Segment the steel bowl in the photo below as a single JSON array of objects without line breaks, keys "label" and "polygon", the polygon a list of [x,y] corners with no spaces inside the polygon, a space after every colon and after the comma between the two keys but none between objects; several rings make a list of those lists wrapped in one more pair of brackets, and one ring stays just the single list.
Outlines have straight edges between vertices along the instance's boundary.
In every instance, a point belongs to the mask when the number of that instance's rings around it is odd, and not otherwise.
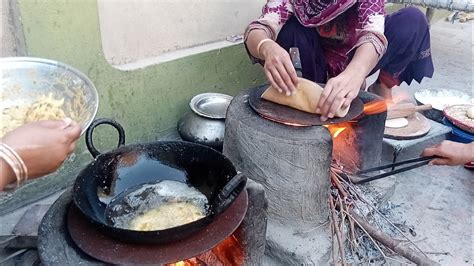
[{"label": "steel bowl", "polygon": [[209,146],[219,151],[222,151],[225,129],[225,119],[227,110],[233,97],[229,95],[218,93],[203,93],[197,95],[192,98],[189,104],[192,111],[184,115],[179,121],[177,127],[179,133],[182,139],[184,140]]},{"label": "steel bowl", "polygon": [[[2,110],[2,119],[10,119],[3,114],[8,113],[7,109],[18,106],[23,107],[33,104],[41,96],[51,95],[55,99],[64,99],[64,103],[61,107],[66,117],[70,117],[82,126],[82,135],[93,120],[97,112],[99,102],[97,90],[88,77],[76,69],[70,66],[56,61],[38,58],[24,57],[0,58],[0,70],[2,74],[2,84],[0,90],[1,99],[0,106],[0,110]],[[2,128],[2,134],[14,129],[15,128]],[[18,119],[17,127],[27,122]]]},{"label": "steel bowl", "polygon": [[463,104],[471,104],[473,100],[469,95],[463,92],[455,90],[445,89],[422,89],[414,93],[417,104],[422,105],[427,104],[431,104],[433,108],[431,110],[423,111],[423,114],[428,118],[437,122],[441,123],[444,116],[443,112],[444,108],[452,105]]},{"label": "steel bowl", "polygon": [[215,119],[225,119],[226,115],[227,109],[233,97],[225,94],[217,93],[203,93],[197,95],[192,98],[189,104],[191,109],[197,114],[204,117]]}]

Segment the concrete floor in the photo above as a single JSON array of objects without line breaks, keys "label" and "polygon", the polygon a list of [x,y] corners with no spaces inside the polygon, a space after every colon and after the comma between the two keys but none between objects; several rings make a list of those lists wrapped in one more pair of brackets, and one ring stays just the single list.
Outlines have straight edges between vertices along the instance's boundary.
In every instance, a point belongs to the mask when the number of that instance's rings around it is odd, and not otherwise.
[{"label": "concrete floor", "polygon": [[[423,251],[437,253],[449,253],[448,255],[436,254],[426,254],[432,259],[444,265],[473,265],[474,255],[473,220],[474,172],[467,170],[460,166],[456,167],[442,166],[426,166],[395,176],[396,181],[395,192],[389,200],[396,206],[401,205],[393,210],[398,217],[409,225],[414,225],[417,236],[412,238]],[[431,26],[432,55],[435,66],[435,73],[432,79],[424,79],[422,84],[412,83],[409,87],[405,84],[393,92],[395,96],[411,99],[415,91],[422,88],[443,88],[459,90],[474,96],[473,80],[474,76],[473,61],[473,23],[458,23],[452,24],[445,21],[440,21]]]},{"label": "concrete floor", "polygon": [[[474,240],[472,234],[474,229],[473,216],[474,173],[461,167],[444,167],[426,166],[395,177],[396,183],[395,192],[389,200],[397,207],[393,210],[400,220],[406,221],[408,225],[413,225],[417,234],[413,239],[425,252],[448,252],[448,255],[429,254],[430,258],[444,265],[473,265],[474,249]],[[442,21],[432,25],[432,52],[435,65],[435,76],[431,79],[424,80],[422,85],[413,84],[409,87],[405,84],[395,91],[395,94],[402,94],[409,98],[418,88],[449,88],[463,91],[473,95],[473,23],[458,23],[452,24]],[[23,208],[0,218],[0,235],[9,234],[14,225],[27,208]],[[40,203],[50,203],[59,195],[53,195]]]},{"label": "concrete floor", "polygon": [[405,221],[408,226],[413,226],[417,235],[413,237],[409,234],[411,240],[415,242],[431,259],[443,265],[473,265],[473,240],[472,236],[473,218],[474,175],[472,171],[459,167],[426,166],[415,170],[403,173],[395,177],[396,181],[395,190],[390,200],[395,207],[392,212],[399,222]]}]

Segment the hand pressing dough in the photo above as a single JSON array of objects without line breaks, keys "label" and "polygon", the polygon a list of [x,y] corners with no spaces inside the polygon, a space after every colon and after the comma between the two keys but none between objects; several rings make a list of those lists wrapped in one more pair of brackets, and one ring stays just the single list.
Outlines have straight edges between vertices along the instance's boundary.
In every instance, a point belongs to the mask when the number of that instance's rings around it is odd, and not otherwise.
[{"label": "hand pressing dough", "polygon": [[[301,78],[297,78],[299,80],[296,92],[293,95],[287,96],[284,94],[279,92],[271,86],[263,93],[261,97],[266,100],[279,104],[291,107],[298,110],[310,113],[316,114],[315,110],[320,98],[323,88],[317,84],[309,80]],[[343,109],[340,106],[335,115],[337,117],[342,117],[346,116],[349,110],[350,106]]]},{"label": "hand pressing dough", "polygon": [[393,119],[387,119],[385,123],[385,127],[390,128],[399,128],[406,127],[408,124],[408,120],[405,118],[397,118]]}]

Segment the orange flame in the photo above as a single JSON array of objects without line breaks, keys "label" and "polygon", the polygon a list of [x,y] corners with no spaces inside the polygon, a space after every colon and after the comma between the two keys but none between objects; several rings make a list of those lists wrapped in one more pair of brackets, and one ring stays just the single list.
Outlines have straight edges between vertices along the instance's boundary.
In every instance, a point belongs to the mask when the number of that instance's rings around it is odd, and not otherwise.
[{"label": "orange flame", "polygon": [[369,115],[381,113],[387,111],[387,107],[401,103],[406,102],[410,102],[412,97],[411,97],[409,92],[406,90],[397,90],[397,93],[392,96],[392,99],[386,100],[388,99],[381,99],[372,101],[364,105],[364,109],[363,113],[366,115]]},{"label": "orange flame", "polygon": [[186,266],[187,262],[186,264],[186,261],[181,261],[174,263],[168,265],[171,266]]},{"label": "orange flame", "polygon": [[333,139],[333,146],[332,155],[333,159],[337,161],[343,165],[350,170],[358,168],[359,160],[359,155],[357,145],[356,133],[351,122],[344,122],[344,123],[325,125],[326,129],[327,127]]},{"label": "orange flame", "polygon": [[170,266],[193,266],[200,265],[197,260],[198,259],[192,258],[190,259],[173,263],[167,265]]},{"label": "orange flame", "polygon": [[244,251],[238,239],[233,235],[232,235],[221,242],[215,247],[211,250],[204,253],[196,257],[181,261],[169,264],[166,266],[190,266],[213,265],[243,265],[244,257]]},{"label": "orange flame", "polygon": [[[337,124],[333,125],[324,125],[324,127],[328,128],[328,129],[330,133],[333,138],[337,138],[340,134],[341,133],[348,127],[346,126],[341,126]],[[347,123],[342,123],[345,124]]]},{"label": "orange flame", "polygon": [[[244,251],[242,247],[237,238],[233,234],[231,236],[219,244],[219,245],[212,249],[212,251],[217,257],[219,262],[223,265],[243,265],[244,259]],[[205,262],[209,265],[218,265],[214,262]]]},{"label": "orange flame", "polygon": [[364,115],[371,115],[386,112],[387,110],[387,104],[386,100],[374,100],[364,105],[364,107],[363,111]]}]

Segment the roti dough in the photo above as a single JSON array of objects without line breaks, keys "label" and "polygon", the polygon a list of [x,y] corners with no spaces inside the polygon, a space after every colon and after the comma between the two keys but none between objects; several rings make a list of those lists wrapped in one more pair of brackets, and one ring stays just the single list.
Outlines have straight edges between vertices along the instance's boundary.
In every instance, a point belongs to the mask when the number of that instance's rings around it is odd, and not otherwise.
[{"label": "roti dough", "polygon": [[385,123],[385,127],[390,128],[399,128],[406,127],[408,124],[408,120],[405,118],[397,118],[393,119],[387,119]]},{"label": "roti dough", "polygon": [[[271,86],[263,93],[261,97],[266,100],[279,104],[291,107],[298,110],[310,113],[316,114],[316,107],[319,101],[323,88],[314,82],[303,78],[298,78],[298,85],[296,91],[293,95],[287,96],[284,94],[279,92]],[[349,110],[350,106],[343,109],[339,107],[335,114],[336,117],[342,117],[346,116]]]},{"label": "roti dough", "polygon": [[472,107],[468,107],[466,114],[468,118],[469,117],[470,119],[474,119],[474,106],[470,106]]}]

